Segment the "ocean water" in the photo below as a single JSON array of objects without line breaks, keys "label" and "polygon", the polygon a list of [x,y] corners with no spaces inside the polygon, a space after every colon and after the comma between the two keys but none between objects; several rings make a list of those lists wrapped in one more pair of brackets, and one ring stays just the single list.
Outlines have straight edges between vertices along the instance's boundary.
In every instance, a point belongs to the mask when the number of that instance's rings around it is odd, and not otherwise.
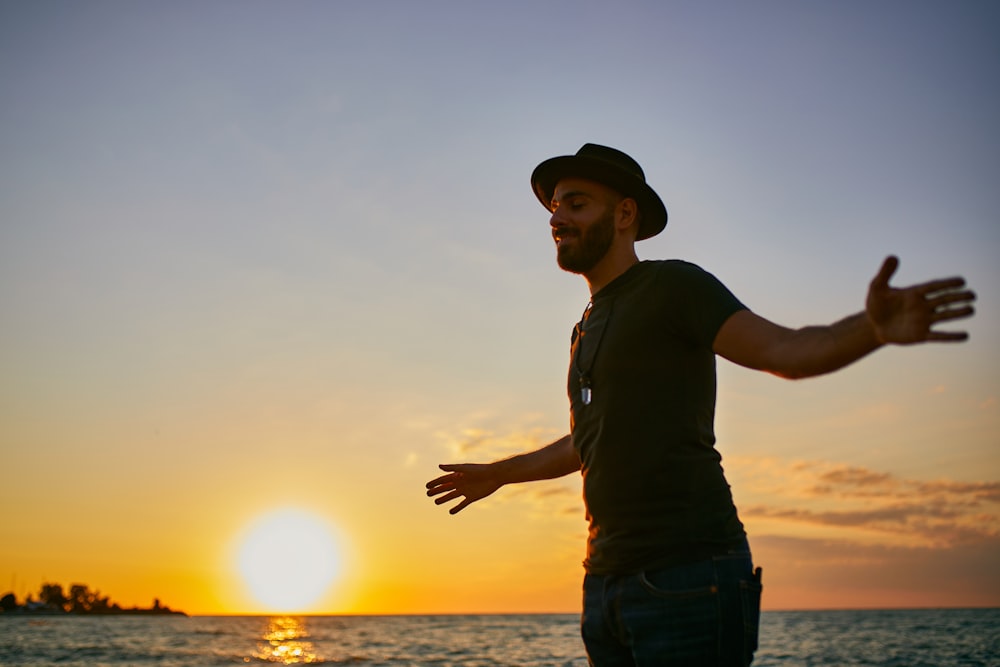
[{"label": "ocean water", "polygon": [[[62,665],[72,667],[109,665],[147,667],[284,664],[422,666],[586,666],[576,615],[545,615],[254,617],[37,616],[0,614],[0,665],[21,666]],[[957,610],[770,612],[763,613],[761,646],[753,665],[762,667],[857,666],[911,667],[1000,666],[1000,609]]]}]

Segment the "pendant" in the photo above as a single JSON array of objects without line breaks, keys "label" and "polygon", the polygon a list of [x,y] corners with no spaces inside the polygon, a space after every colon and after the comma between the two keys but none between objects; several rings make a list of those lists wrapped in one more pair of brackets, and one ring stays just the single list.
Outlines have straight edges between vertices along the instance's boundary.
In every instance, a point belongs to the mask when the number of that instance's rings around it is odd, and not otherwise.
[{"label": "pendant", "polygon": [[581,387],[581,400],[584,405],[589,405],[591,402],[591,398],[592,394],[590,386]]}]

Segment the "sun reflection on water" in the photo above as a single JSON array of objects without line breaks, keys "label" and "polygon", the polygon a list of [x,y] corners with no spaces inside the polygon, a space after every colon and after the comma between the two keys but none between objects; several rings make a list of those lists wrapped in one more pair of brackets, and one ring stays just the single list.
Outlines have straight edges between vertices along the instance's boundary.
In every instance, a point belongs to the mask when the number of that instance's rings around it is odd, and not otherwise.
[{"label": "sun reflection on water", "polygon": [[258,660],[285,665],[314,663],[322,661],[321,657],[317,654],[314,645],[308,640],[309,636],[304,619],[292,617],[273,617],[268,619],[268,624],[254,656]]}]

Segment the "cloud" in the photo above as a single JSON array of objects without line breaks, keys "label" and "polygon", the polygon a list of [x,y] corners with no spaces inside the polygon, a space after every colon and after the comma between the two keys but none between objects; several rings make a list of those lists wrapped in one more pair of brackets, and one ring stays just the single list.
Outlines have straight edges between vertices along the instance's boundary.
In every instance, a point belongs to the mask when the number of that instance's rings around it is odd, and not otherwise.
[{"label": "cloud", "polygon": [[1000,482],[974,482],[968,483],[948,481],[934,481],[930,482],[914,482],[917,491],[924,494],[937,494],[941,493],[956,494],[969,497],[971,503],[977,506],[981,503],[1000,503]]},{"label": "cloud", "polygon": [[823,481],[831,484],[854,487],[880,486],[893,481],[889,473],[880,473],[859,467],[842,467],[821,473],[818,477]]},{"label": "cloud", "polygon": [[905,537],[907,542],[917,541],[927,546],[944,547],[971,543],[1000,536],[995,517],[983,515],[969,517],[950,509],[912,504],[861,511],[821,511],[786,509],[763,506],[752,506],[742,514],[749,522],[758,519],[777,519],[820,526],[858,528],[888,536],[893,534]]},{"label": "cloud", "polygon": [[454,456],[464,461],[473,459],[477,462],[487,462],[539,449],[558,438],[561,434],[549,427],[528,425],[516,427],[506,432],[498,432],[487,428],[477,427],[468,427],[446,432],[440,431],[436,434]]},{"label": "cloud", "polygon": [[773,609],[900,607],[997,606],[1000,602],[1000,570],[995,566],[1000,560],[1000,538],[992,537],[972,544],[942,548],[862,544],[846,540],[808,538],[772,535],[761,535],[750,539],[755,561],[764,568],[764,607]]},{"label": "cloud", "polygon": [[942,548],[1000,538],[1000,481],[915,480],[864,467],[817,461],[783,461],[775,459],[751,459],[735,457],[729,460],[731,478],[739,480],[740,495],[754,499],[740,508],[741,515],[750,526],[766,524],[767,531],[790,535],[802,535],[804,531],[871,543]]},{"label": "cloud", "polygon": [[[450,452],[454,462],[472,462],[483,463],[511,457],[521,453],[534,451],[556,440],[563,434],[550,427],[534,425],[539,415],[524,415],[521,419],[522,424],[504,433],[481,427],[468,427],[449,432],[440,431],[436,434]],[[575,528],[585,515],[580,486],[580,476],[569,475],[559,479],[512,485],[491,497],[488,502],[498,504],[519,504],[524,506],[515,510],[525,517],[547,520],[569,518]],[[475,421],[482,421],[484,417],[480,416]]]},{"label": "cloud", "polygon": [[578,476],[572,476],[559,480],[555,480],[521,486],[515,497],[518,501],[530,504],[533,511],[537,511],[546,516],[554,516],[563,515],[579,519],[585,515],[584,504],[582,498]]},{"label": "cloud", "polygon": [[997,606],[1000,602],[1000,509],[1000,482],[987,480],[915,479],[868,467],[828,461],[732,456],[726,458],[727,470],[757,563],[764,568],[764,608],[777,609],[960,606]]}]

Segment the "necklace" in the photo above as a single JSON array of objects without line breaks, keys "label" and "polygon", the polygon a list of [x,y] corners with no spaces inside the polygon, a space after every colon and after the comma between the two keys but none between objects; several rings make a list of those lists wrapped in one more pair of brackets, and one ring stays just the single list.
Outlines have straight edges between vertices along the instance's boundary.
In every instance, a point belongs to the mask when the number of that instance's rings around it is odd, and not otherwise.
[{"label": "necklace", "polygon": [[[585,406],[592,402],[593,394],[593,382],[591,374],[603,333],[610,318],[613,301],[609,301],[606,308],[595,309],[594,302],[589,301],[579,322],[574,329],[573,340],[573,365],[579,379],[581,403]],[[590,319],[595,310],[601,311],[597,317]]]}]

